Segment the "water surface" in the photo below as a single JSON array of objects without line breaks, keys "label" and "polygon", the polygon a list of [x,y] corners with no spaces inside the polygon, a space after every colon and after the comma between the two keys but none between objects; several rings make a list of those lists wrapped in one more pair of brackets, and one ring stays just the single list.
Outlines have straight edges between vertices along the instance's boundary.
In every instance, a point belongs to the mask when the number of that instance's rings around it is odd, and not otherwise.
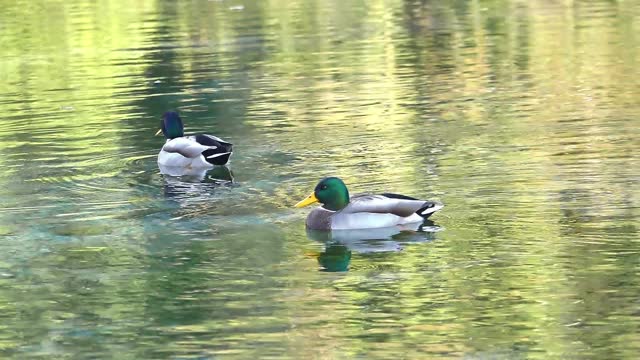
[{"label": "water surface", "polygon": [[[639,80],[640,8],[632,2],[462,1],[220,1],[78,2],[18,0],[1,4],[0,106],[3,110],[0,145],[0,354],[3,358],[230,359],[264,358],[363,359],[413,358],[516,359],[637,359],[640,352],[639,260],[640,180]],[[447,205],[421,232],[385,232],[325,238],[304,231],[305,209],[291,208],[325,175],[341,176],[353,192],[389,191],[441,201]],[[155,161],[163,139],[154,136],[162,112],[178,108],[189,132],[209,132],[235,143],[230,169],[215,169],[202,178],[162,176]]]}]

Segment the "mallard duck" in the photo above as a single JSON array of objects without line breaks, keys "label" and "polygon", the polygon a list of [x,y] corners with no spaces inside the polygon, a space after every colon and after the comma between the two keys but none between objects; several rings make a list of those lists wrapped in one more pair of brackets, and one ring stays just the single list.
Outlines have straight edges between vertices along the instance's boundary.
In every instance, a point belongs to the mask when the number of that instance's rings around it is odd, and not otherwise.
[{"label": "mallard duck", "polygon": [[216,165],[223,165],[227,164],[232,153],[232,144],[212,135],[200,134],[185,136],[182,121],[178,113],[174,111],[168,111],[163,115],[161,128],[155,135],[163,134],[167,139],[158,156],[158,163],[166,167],[201,168],[210,168]]},{"label": "mallard duck", "polygon": [[423,221],[435,212],[441,209],[444,205],[438,202],[421,200],[403,195],[384,193],[379,195],[367,194],[360,194],[350,197],[347,187],[342,180],[336,177],[328,177],[321,180],[309,196],[294,206],[299,208],[318,202],[323,205],[311,211],[306,220],[306,228],[320,230],[341,230],[391,227]]}]

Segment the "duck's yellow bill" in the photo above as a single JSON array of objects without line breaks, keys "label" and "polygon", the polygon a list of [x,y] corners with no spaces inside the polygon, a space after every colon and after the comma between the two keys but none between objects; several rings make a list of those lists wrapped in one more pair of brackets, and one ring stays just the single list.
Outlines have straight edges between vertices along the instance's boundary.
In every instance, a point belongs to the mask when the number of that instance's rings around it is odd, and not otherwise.
[{"label": "duck's yellow bill", "polygon": [[162,129],[159,129],[155,134],[155,136],[157,136],[161,134],[162,133]]},{"label": "duck's yellow bill", "polygon": [[315,195],[314,193],[313,193],[308,196],[308,197],[294,205],[295,207],[299,208],[307,206],[314,203],[318,202],[318,200]]},{"label": "duck's yellow bill", "polygon": [[314,251],[307,251],[309,252],[305,252],[304,255],[305,257],[317,259],[321,254],[320,252]]}]

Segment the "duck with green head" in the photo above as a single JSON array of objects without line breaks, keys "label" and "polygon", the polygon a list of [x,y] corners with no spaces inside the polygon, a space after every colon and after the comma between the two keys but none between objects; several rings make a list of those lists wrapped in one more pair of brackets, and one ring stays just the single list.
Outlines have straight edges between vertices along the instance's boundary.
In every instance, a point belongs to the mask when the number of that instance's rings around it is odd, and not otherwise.
[{"label": "duck with green head", "polygon": [[342,180],[336,177],[328,177],[321,180],[316,186],[312,194],[294,206],[300,208],[318,202],[323,204],[310,212],[306,221],[307,228],[319,230],[340,230],[390,227],[400,225],[421,222],[443,207],[441,203],[416,199],[408,196],[390,193],[376,194],[358,194],[350,197],[348,189]]},{"label": "duck with green head", "polygon": [[186,136],[185,137],[183,123],[178,113],[174,111],[168,111],[163,116],[161,124],[161,128],[155,135],[162,133],[165,137],[166,141],[158,156],[158,163],[161,167],[170,168],[186,168],[190,169],[197,168],[211,168],[216,165],[226,165],[228,162],[232,153],[232,144],[212,135],[204,134],[197,134]]}]

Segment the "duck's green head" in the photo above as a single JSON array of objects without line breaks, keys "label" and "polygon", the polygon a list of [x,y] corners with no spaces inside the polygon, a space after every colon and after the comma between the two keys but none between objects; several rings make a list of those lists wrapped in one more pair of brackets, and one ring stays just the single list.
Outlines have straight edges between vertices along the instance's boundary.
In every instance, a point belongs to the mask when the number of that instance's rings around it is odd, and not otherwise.
[{"label": "duck's green head", "polygon": [[306,198],[295,205],[295,207],[302,207],[307,206],[316,202],[323,204],[323,207],[329,210],[336,211],[340,210],[347,206],[349,202],[349,193],[347,188],[343,181],[336,177],[327,177],[320,181],[315,188],[313,193]]},{"label": "duck's green head", "polygon": [[161,129],[155,135],[159,135],[161,131],[167,139],[172,139],[184,136],[184,132],[183,125],[182,121],[178,113],[174,111],[169,111],[164,113],[161,124]]}]

